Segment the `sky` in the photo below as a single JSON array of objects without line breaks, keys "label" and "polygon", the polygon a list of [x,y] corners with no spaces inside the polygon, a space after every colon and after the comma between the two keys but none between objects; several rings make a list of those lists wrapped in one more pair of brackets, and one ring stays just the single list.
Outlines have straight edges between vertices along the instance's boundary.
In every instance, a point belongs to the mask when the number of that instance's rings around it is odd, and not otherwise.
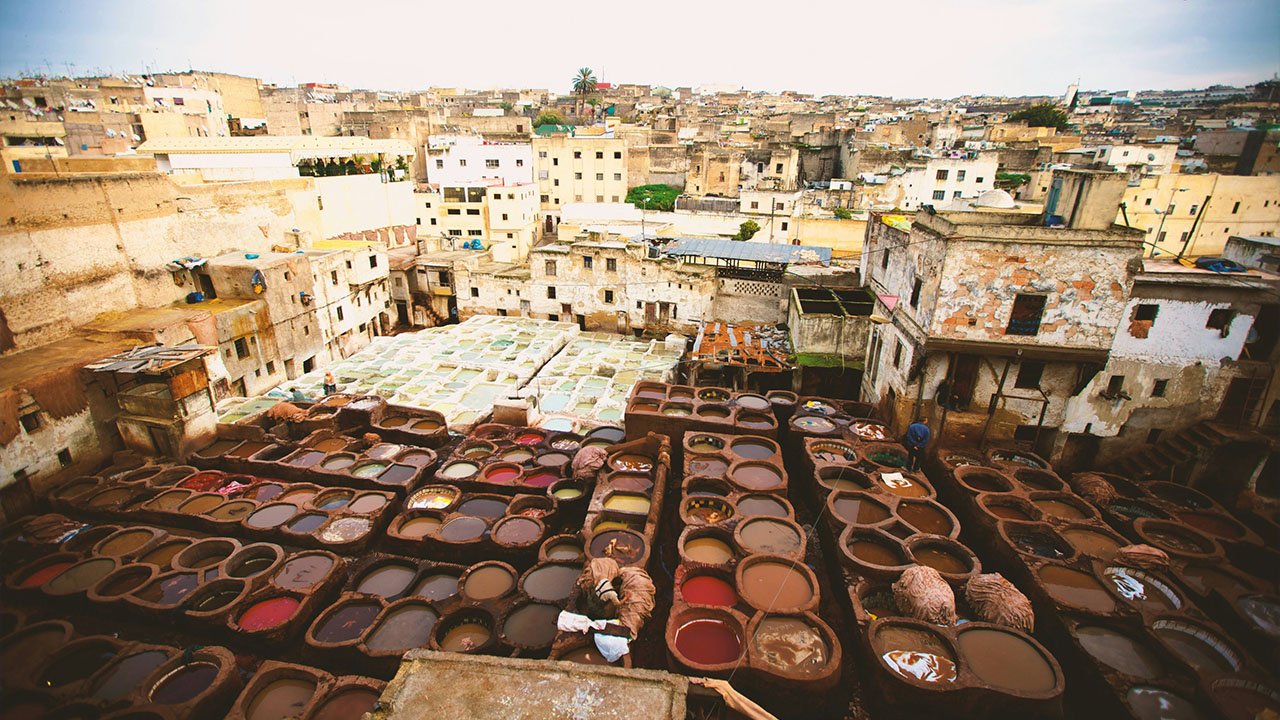
[{"label": "sky", "polygon": [[113,74],[198,69],[249,75],[280,86],[314,81],[377,89],[525,87],[567,92],[578,67],[591,67],[600,81],[675,86],[723,84],[756,90],[946,98],[965,94],[1060,95],[1072,81],[1087,89],[1190,89],[1216,84],[1244,85],[1270,78],[1280,71],[1280,0],[836,0],[831,2],[694,0],[676,3],[572,3],[447,0],[332,2],[172,0],[0,0],[0,76]]}]

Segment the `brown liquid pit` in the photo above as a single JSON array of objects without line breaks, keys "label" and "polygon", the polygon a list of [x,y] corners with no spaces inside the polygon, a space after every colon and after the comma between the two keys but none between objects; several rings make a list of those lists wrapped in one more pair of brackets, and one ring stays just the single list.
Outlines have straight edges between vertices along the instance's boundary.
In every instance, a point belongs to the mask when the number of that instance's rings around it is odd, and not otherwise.
[{"label": "brown liquid pit", "polygon": [[397,533],[404,537],[414,539],[420,539],[431,533],[442,524],[440,519],[429,516],[419,516],[407,520],[401,523],[397,529]]},{"label": "brown liquid pit", "polygon": [[1145,644],[1136,640],[1128,635],[1100,626],[1081,626],[1076,628],[1075,635],[1078,641],[1092,657],[1111,668],[1134,677],[1146,679],[1154,679],[1164,674],[1164,667],[1158,655]]},{"label": "brown liquid pit", "polygon": [[865,496],[838,496],[833,502],[835,514],[847,523],[863,525],[872,525],[888,519],[892,514],[887,507],[881,503]]},{"label": "brown liquid pit", "polygon": [[276,720],[300,716],[316,691],[316,683],[313,679],[281,678],[270,683],[254,696],[245,713],[246,720]]},{"label": "brown liquid pit", "polygon": [[830,657],[830,650],[821,632],[801,619],[785,617],[766,617],[758,623],[752,638],[752,644],[761,660],[780,671],[805,675],[815,674],[827,667]]},{"label": "brown liquid pit", "polygon": [[1051,665],[1040,651],[1024,639],[1010,632],[983,628],[977,628],[959,633],[956,643],[959,653],[970,670],[983,682],[993,686],[1023,692],[1043,693],[1054,689],[1057,684],[1057,677]]},{"label": "brown liquid pit", "polygon": [[283,588],[293,590],[302,590],[310,588],[321,582],[333,567],[334,562],[330,557],[322,555],[305,555],[291,559],[285,563],[272,579],[274,583]]},{"label": "brown liquid pit", "polygon": [[104,543],[97,552],[102,555],[117,556],[124,555],[135,550],[149,542],[155,536],[148,530],[126,530],[115,535]]},{"label": "brown liquid pit", "polygon": [[475,540],[483,536],[488,526],[481,518],[467,516],[457,516],[450,520],[441,527],[439,534],[441,539],[451,542],[466,542]]},{"label": "brown liquid pit", "polygon": [[1085,528],[1069,528],[1061,531],[1061,535],[1079,552],[1106,560],[1112,559],[1123,544],[1106,534]]},{"label": "brown liquid pit", "polygon": [[1035,519],[1016,505],[1002,504],[997,504],[993,503],[985,506],[989,513],[999,518],[1026,521]]},{"label": "brown liquid pit", "polygon": [[462,591],[470,598],[476,600],[487,600],[501,597],[515,587],[516,579],[508,569],[500,566],[484,566],[471,571],[464,580]]},{"label": "brown liquid pit", "polygon": [[1101,614],[1112,613],[1116,608],[1115,601],[1100,582],[1094,576],[1069,568],[1050,564],[1040,568],[1038,575],[1051,596],[1066,604],[1086,609]]},{"label": "brown liquid pit", "polygon": [[365,643],[372,651],[383,652],[403,651],[427,645],[439,616],[430,606],[413,603],[405,603],[387,613],[367,638]]},{"label": "brown liquid pit", "polygon": [[899,553],[882,542],[866,539],[855,538],[849,544],[849,551],[856,558],[871,565],[891,567],[902,565],[905,561]]},{"label": "brown liquid pit", "polygon": [[786,524],[768,518],[749,520],[741,526],[739,530],[742,545],[747,549],[758,552],[785,554],[796,552],[803,546],[803,540],[797,530]]},{"label": "brown liquid pit", "polygon": [[1074,505],[1063,501],[1048,499],[1036,499],[1031,502],[1041,509],[1044,514],[1063,519],[1082,519],[1087,517],[1086,513]]},{"label": "brown liquid pit", "polygon": [[492,632],[482,624],[477,622],[465,622],[457,625],[448,630],[439,643],[442,650],[454,652],[467,652],[477,649],[489,641],[492,636]]},{"label": "brown liquid pit", "polygon": [[934,546],[918,546],[912,549],[912,554],[918,563],[932,568],[941,573],[954,574],[962,574],[968,572],[969,568],[968,564],[949,550]]},{"label": "brown liquid pit", "polygon": [[741,585],[739,589],[741,596],[754,607],[764,610],[777,609],[787,610],[804,606],[812,600],[814,591],[807,577],[789,564],[770,561],[758,561],[743,569]]},{"label": "brown liquid pit", "polygon": [[904,502],[899,504],[896,510],[898,516],[904,521],[922,533],[942,535],[948,535],[954,527],[945,512],[929,504]]}]

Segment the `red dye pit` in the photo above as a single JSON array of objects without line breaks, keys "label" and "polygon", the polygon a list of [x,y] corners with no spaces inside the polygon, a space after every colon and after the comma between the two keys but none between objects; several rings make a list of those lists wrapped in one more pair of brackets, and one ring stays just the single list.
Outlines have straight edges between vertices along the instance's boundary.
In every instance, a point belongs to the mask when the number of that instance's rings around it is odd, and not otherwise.
[{"label": "red dye pit", "polygon": [[69,562],[57,562],[46,566],[24,578],[18,587],[22,588],[37,587],[43,585],[52,578],[73,565],[75,563]]},{"label": "red dye pit", "polygon": [[278,626],[286,622],[293,617],[300,604],[297,599],[288,596],[273,598],[256,603],[247,609],[239,618],[239,624],[241,628],[250,631],[260,630]]},{"label": "red dye pit", "polygon": [[741,655],[742,648],[740,636],[728,623],[717,619],[697,619],[682,625],[675,634],[675,644],[677,649],[684,657],[693,662],[704,665],[716,665],[733,662]]},{"label": "red dye pit", "polygon": [[694,604],[733,607],[737,602],[737,595],[732,586],[723,580],[713,576],[697,576],[687,579],[681,586],[681,591],[686,602]]}]

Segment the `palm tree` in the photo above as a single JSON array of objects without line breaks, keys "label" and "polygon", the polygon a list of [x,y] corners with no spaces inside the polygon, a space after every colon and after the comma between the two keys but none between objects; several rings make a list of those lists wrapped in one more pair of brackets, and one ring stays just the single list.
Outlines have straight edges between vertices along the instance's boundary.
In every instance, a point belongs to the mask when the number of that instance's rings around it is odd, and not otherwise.
[{"label": "palm tree", "polygon": [[578,70],[573,82],[573,91],[583,98],[594,92],[596,88],[597,80],[592,69],[588,67],[583,67]]}]

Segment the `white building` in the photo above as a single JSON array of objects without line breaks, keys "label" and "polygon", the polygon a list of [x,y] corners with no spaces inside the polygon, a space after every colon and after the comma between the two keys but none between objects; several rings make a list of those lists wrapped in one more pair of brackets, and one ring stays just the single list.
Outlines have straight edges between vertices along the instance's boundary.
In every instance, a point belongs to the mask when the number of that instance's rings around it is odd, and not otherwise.
[{"label": "white building", "polygon": [[528,144],[489,142],[478,136],[444,136],[430,136],[426,150],[427,156],[426,168],[428,181],[441,186],[483,183],[495,180],[508,185],[532,184],[534,168],[532,147]]},{"label": "white building", "polygon": [[897,180],[900,185],[900,200],[897,204],[901,209],[913,211],[927,204],[941,205],[958,199],[973,200],[986,191],[993,189],[998,163],[996,157],[980,157],[974,158],[930,158],[923,168],[919,167],[910,168]]},{"label": "white building", "polygon": [[1119,171],[1128,171],[1132,170],[1149,175],[1162,175],[1171,173],[1176,160],[1177,144],[1146,145],[1134,144],[1100,146],[1094,149],[1094,162]]},{"label": "white building", "polygon": [[407,164],[414,156],[413,146],[402,140],[374,140],[366,137],[242,136],[238,137],[167,137],[148,140],[138,147],[138,154],[154,154],[158,170],[167,174],[192,176],[207,182],[262,180],[308,176],[330,176],[324,170],[328,165],[353,163],[352,171],[337,172],[332,175],[385,174],[394,180],[407,177]]},{"label": "white building", "polygon": [[594,135],[584,134],[558,134],[533,138],[532,145],[535,156],[540,204],[544,214],[559,217],[561,206],[571,203],[618,203],[624,201],[628,190],[627,167],[627,148],[624,140],[607,133]]},{"label": "white building", "polygon": [[419,188],[414,194],[419,238],[440,237],[455,249],[482,249],[490,251],[497,262],[519,262],[525,258],[539,238],[538,212],[539,208],[537,186],[530,183],[507,185],[490,181],[491,184],[474,184],[430,185]]}]

